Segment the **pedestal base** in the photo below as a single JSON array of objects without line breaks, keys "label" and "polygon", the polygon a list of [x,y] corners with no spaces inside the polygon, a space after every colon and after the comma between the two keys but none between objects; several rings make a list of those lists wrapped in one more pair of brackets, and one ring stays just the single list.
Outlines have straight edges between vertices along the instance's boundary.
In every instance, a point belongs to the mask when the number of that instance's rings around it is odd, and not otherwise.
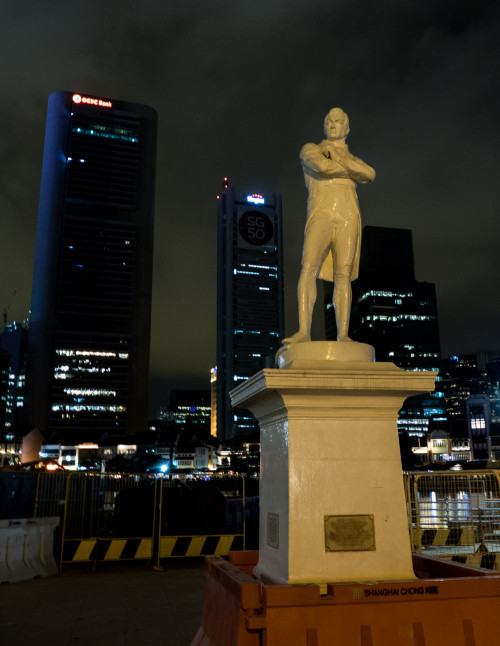
[{"label": "pedestal base", "polygon": [[[259,420],[261,436],[260,524],[258,577],[282,583],[308,583],[325,584],[331,581],[387,580],[410,579],[413,575],[407,516],[396,422],[398,411],[407,396],[433,389],[435,373],[404,372],[393,364],[358,361],[320,361],[321,366],[302,369],[263,370],[231,392],[233,405],[249,408]],[[338,343],[344,347],[358,344]]]}]

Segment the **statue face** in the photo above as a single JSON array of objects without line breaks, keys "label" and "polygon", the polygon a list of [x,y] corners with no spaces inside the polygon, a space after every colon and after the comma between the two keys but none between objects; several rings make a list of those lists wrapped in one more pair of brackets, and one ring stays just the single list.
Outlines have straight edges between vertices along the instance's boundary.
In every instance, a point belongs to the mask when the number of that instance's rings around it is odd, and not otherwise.
[{"label": "statue face", "polygon": [[324,125],[326,137],[330,140],[341,140],[346,138],[349,131],[349,122],[346,114],[340,110],[334,109],[328,113],[325,119]]}]

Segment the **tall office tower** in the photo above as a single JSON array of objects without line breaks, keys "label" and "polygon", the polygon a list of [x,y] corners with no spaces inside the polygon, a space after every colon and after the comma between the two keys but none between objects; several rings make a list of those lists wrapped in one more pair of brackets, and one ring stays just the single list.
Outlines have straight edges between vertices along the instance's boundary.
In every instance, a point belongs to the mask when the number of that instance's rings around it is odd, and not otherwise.
[{"label": "tall office tower", "polygon": [[[406,370],[438,370],[440,362],[440,346],[435,288],[434,284],[415,281],[414,268],[412,234],[410,230],[367,226],[363,230],[359,278],[354,282],[350,330],[350,336],[356,341],[371,344],[375,349],[377,361],[389,361]],[[437,393],[408,399],[400,414],[398,429],[407,431],[411,435],[423,436],[427,430],[430,418],[442,420],[444,416],[443,397]],[[336,338],[335,320],[330,291],[325,297],[325,326],[328,339]]]},{"label": "tall office tower", "polygon": [[3,438],[4,431],[6,424],[7,414],[6,416],[9,387],[10,353],[6,350],[0,348],[0,438]]},{"label": "tall office tower", "polygon": [[471,445],[472,460],[487,460],[492,459],[491,416],[491,410],[489,397],[485,394],[474,394],[469,396],[466,402],[468,425],[468,433]]},{"label": "tall office tower", "polygon": [[456,355],[442,360],[438,385],[439,389],[444,393],[448,423],[448,428],[453,438],[464,438],[468,436],[468,428],[467,401],[470,396],[482,395],[490,392],[490,381],[487,374],[479,368],[476,355]]},{"label": "tall office tower", "polygon": [[266,365],[273,365],[274,356],[284,335],[284,314],[281,195],[246,194],[234,191],[225,180],[223,191],[218,200],[218,274],[217,315],[217,435],[219,440],[224,440],[234,435],[248,434],[259,427],[249,410],[231,408],[229,392]]},{"label": "tall office tower", "polygon": [[10,359],[6,405],[6,412],[5,423],[6,427],[17,427],[21,424],[22,420],[25,390],[26,366],[28,338],[28,330],[20,324],[14,322],[6,327],[0,339],[0,347],[10,353]]},{"label": "tall office tower", "polygon": [[161,407],[158,417],[161,420],[167,420],[175,423],[181,430],[185,428],[197,429],[202,433],[210,434],[211,404],[211,394],[209,390],[170,390],[166,406]]},{"label": "tall office tower", "polygon": [[492,413],[492,415],[500,421],[500,358],[494,358],[496,359],[486,364],[486,372],[488,379],[488,393],[490,398]]},{"label": "tall office tower", "polygon": [[487,393],[488,391],[491,407],[491,439],[493,459],[500,460],[500,358],[497,358],[493,361],[489,362],[486,366],[486,370],[489,383]]},{"label": "tall office tower", "polygon": [[[416,281],[414,275],[412,235],[411,230],[366,226],[363,230],[359,278],[353,284],[353,298],[350,333],[354,340],[370,344],[375,347],[377,361],[389,361],[406,370],[438,370],[440,360],[440,347],[435,289],[434,284]],[[327,338],[335,338],[336,331],[333,305],[329,301],[326,306],[325,324],[327,329]]]},{"label": "tall office tower", "polygon": [[210,434],[215,437],[217,437],[217,367],[211,368],[210,382],[211,404]]},{"label": "tall office tower", "polygon": [[67,92],[56,92],[49,97],[42,175],[29,337],[26,420],[46,435],[57,431],[78,436],[85,432],[131,434],[143,431],[147,426],[148,375],[149,357],[157,114],[151,107]]}]

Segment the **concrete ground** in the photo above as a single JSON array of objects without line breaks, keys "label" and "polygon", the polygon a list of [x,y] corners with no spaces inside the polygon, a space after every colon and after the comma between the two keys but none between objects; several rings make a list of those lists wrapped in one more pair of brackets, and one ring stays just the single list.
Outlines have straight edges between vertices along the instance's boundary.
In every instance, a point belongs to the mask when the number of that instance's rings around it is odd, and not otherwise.
[{"label": "concrete ground", "polygon": [[200,624],[203,598],[203,559],[170,560],[162,562],[163,571],[156,571],[140,563],[106,564],[94,573],[87,567],[75,566],[67,567],[63,573],[55,576],[0,586],[0,645],[5,646],[135,646],[189,646]]}]

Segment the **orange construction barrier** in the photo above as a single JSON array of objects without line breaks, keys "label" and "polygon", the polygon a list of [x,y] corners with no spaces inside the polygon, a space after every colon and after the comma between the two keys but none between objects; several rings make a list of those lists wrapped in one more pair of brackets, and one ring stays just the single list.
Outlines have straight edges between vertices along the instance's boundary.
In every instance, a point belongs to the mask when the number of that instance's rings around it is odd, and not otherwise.
[{"label": "orange construction barrier", "polygon": [[328,583],[326,595],[321,595],[318,585],[280,585],[259,582],[249,574],[258,561],[258,552],[237,552],[231,554],[229,563],[220,557],[206,557],[205,592],[202,623],[191,646],[400,646],[492,646],[500,641],[500,577],[497,573],[428,557],[414,556],[415,575],[426,577],[404,581]]},{"label": "orange construction barrier", "polygon": [[232,645],[245,646],[261,646],[258,632],[248,632],[246,621],[252,618],[261,607],[260,584],[250,576],[230,563],[217,556],[207,556],[205,560],[205,585],[202,624],[193,641],[191,646],[208,646],[214,644],[218,646],[228,646]]}]

